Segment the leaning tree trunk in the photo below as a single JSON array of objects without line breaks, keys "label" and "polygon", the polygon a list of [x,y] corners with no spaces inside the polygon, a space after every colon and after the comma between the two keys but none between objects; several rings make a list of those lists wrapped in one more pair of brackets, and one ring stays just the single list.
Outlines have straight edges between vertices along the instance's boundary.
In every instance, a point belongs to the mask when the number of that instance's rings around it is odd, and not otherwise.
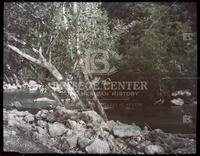
[{"label": "leaning tree trunk", "polygon": [[9,84],[11,83],[9,79],[5,73],[4,75],[4,81]]},{"label": "leaning tree trunk", "polygon": [[37,70],[30,64],[27,64],[27,67],[35,74],[36,74],[39,80],[46,88],[51,94],[53,97],[58,103],[58,105],[63,106],[64,105],[61,101],[59,97],[55,91],[47,84],[45,82],[42,77],[38,74]]},{"label": "leaning tree trunk", "polygon": [[15,52],[28,60],[47,69],[61,85],[67,92],[72,100],[74,104],[80,105],[82,108],[86,108],[85,107],[82,101],[79,97],[77,93],[75,91],[73,87],[68,80],[67,83],[64,79],[64,78],[54,65],[46,61],[46,60],[42,54],[42,52],[33,48],[33,51],[38,53],[39,55],[39,59],[37,59],[31,56],[26,53],[23,52],[16,47],[12,45],[8,44],[7,47],[11,49],[12,49],[13,52]]},{"label": "leaning tree trunk", "polygon": [[[79,38],[80,40],[79,33],[79,21],[78,17],[76,17],[76,47],[77,56],[78,60],[77,60],[79,65],[81,68],[82,72],[84,76],[84,79],[87,84],[91,84],[89,85],[92,86],[91,82],[90,82],[88,74],[85,69],[84,67],[84,63],[82,58],[81,57],[80,42]],[[104,110],[102,105],[99,100],[93,88],[94,87],[89,87],[90,89],[89,88],[88,93],[89,95],[87,96],[91,97],[91,104],[89,100],[88,102],[88,106],[89,105],[91,109],[94,109],[93,102],[95,106],[95,111],[96,111],[102,116],[105,121],[108,121],[107,116]],[[74,13],[76,16],[79,16],[77,12],[77,4],[78,3],[74,2]]]}]

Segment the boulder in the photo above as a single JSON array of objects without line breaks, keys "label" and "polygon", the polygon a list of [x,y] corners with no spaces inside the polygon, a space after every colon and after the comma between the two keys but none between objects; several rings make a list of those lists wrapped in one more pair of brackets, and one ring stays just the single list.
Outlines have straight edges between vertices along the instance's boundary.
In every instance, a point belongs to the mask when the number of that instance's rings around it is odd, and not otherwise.
[{"label": "boulder", "polygon": [[42,97],[40,98],[34,99],[34,102],[47,102],[52,103],[53,102],[54,104],[55,100],[50,99],[46,97]]},{"label": "boulder", "polygon": [[101,129],[106,131],[110,131],[110,129],[106,122],[102,122],[100,125],[100,127]]},{"label": "boulder", "polygon": [[68,144],[70,149],[75,148],[77,145],[78,136],[77,135],[73,135],[73,136],[68,137],[66,140]]},{"label": "boulder", "polygon": [[41,128],[46,128],[47,124],[47,122],[42,120],[38,120],[37,122],[38,126],[43,127]]},{"label": "boulder", "polygon": [[157,145],[149,145],[145,147],[145,153],[148,154],[164,154],[164,150],[161,146]]},{"label": "boulder", "polygon": [[197,105],[197,101],[193,101],[193,104],[196,105]]},{"label": "boulder", "polygon": [[81,119],[87,123],[97,124],[103,122],[104,121],[100,115],[99,115],[94,111],[84,111],[86,112],[82,112],[80,115],[80,119]]},{"label": "boulder", "polygon": [[54,112],[47,114],[46,118],[47,120],[47,121],[51,122],[55,122],[56,121],[55,112]]},{"label": "boulder", "polygon": [[66,132],[68,130],[66,128],[63,124],[56,122],[52,124],[49,123],[48,126],[49,132],[52,137],[60,136]]},{"label": "boulder", "polygon": [[70,148],[70,149],[75,148],[78,144],[78,138],[83,136],[83,133],[81,131],[77,131],[74,130],[70,132],[70,130],[68,134],[67,132],[67,136],[66,141],[67,141]]},{"label": "boulder", "polygon": [[36,142],[37,140],[43,143],[43,144],[47,144],[48,142],[48,135],[47,130],[40,127],[35,128],[37,129],[37,132],[35,132],[34,131],[33,136],[35,138]]},{"label": "boulder", "polygon": [[21,108],[22,106],[22,105],[19,101],[15,101],[11,103],[11,106],[17,108]]},{"label": "boulder", "polygon": [[85,148],[86,152],[89,153],[110,153],[111,152],[109,146],[107,142],[99,139],[96,139],[95,141]]},{"label": "boulder", "polygon": [[184,100],[180,98],[175,99],[171,100],[171,104],[172,103],[176,105],[181,106],[184,104]]},{"label": "boulder", "polygon": [[34,104],[35,106],[33,107],[44,108],[50,108],[55,107],[57,103],[56,100],[53,100],[46,97],[42,97],[40,98],[34,99]]},{"label": "boulder", "polygon": [[144,150],[145,147],[149,145],[152,145],[152,142],[148,140],[143,141],[141,144],[141,142],[137,144],[136,148],[140,150]]},{"label": "boulder", "polygon": [[106,123],[108,127],[109,131],[112,131],[112,128],[116,125],[118,124],[114,121],[112,120],[107,121]]},{"label": "boulder", "polygon": [[85,126],[73,120],[68,119],[66,124],[70,127],[69,128],[73,129],[74,130],[84,130],[86,129],[82,126]]},{"label": "boulder", "polygon": [[48,110],[42,110],[38,111],[38,112],[35,116],[35,118],[39,120],[42,119],[46,119],[49,112]]},{"label": "boulder", "polygon": [[91,140],[90,139],[83,136],[81,137],[79,137],[78,140],[78,144],[81,150],[82,149],[83,150],[84,148],[85,150],[85,148],[89,143],[90,145]]},{"label": "boulder", "polygon": [[9,115],[9,113],[6,115],[4,115],[4,120],[8,121],[6,123],[10,126],[23,125],[25,121],[24,121],[20,118],[24,118],[22,117],[17,117],[16,114],[14,114],[10,113]]},{"label": "boulder", "polygon": [[112,130],[114,135],[120,137],[136,137],[140,135],[141,135],[141,128],[135,125],[129,125],[120,123],[120,124],[114,126]]},{"label": "boulder", "polygon": [[57,111],[47,114],[47,118],[46,116],[47,121],[52,122],[56,122],[54,121],[61,122],[64,120],[64,113],[62,112]]},{"label": "boulder", "polygon": [[41,110],[41,112],[40,116],[44,119],[46,119],[48,112],[48,110]]},{"label": "boulder", "polygon": [[33,122],[34,120],[34,115],[30,114],[29,114],[25,116],[24,119],[25,121],[29,123],[29,122]]},{"label": "boulder", "polygon": [[29,85],[37,85],[37,82],[33,80],[30,80],[29,83]]},{"label": "boulder", "polygon": [[27,111],[19,111],[15,109],[11,111],[10,110],[8,114],[11,115],[23,117],[29,114],[31,114]]}]

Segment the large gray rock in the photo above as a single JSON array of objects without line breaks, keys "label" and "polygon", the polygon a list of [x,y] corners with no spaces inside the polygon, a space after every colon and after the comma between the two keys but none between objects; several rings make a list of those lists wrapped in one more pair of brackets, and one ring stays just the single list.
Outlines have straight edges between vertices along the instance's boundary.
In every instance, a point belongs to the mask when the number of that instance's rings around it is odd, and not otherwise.
[{"label": "large gray rock", "polygon": [[29,114],[25,116],[24,119],[26,122],[33,122],[34,120],[34,115],[30,114]]},{"label": "large gray rock", "polygon": [[50,124],[48,124],[49,132],[52,137],[60,136],[66,132],[68,130],[66,128],[63,124],[56,122],[52,124],[48,123]]},{"label": "large gray rock", "polygon": [[42,97],[40,98],[34,99],[34,102],[43,102],[54,103],[56,101],[51,99],[50,99],[46,97]]},{"label": "large gray rock", "polygon": [[[4,137],[3,142],[4,146],[4,151],[12,152],[27,153],[50,153],[55,152],[52,148],[48,148],[48,147],[43,145],[39,143],[35,143],[32,139],[24,135],[24,133],[20,132],[20,133],[13,127],[10,129],[9,130],[7,126],[5,129],[4,127]],[[16,130],[17,134],[11,134],[7,135],[6,132],[13,131],[13,129]],[[14,133],[16,132],[11,132]]]},{"label": "large gray rock", "polygon": [[71,137],[66,139],[66,141],[67,141],[70,148],[71,149],[76,147],[77,146],[77,142],[78,138],[77,136],[73,136]]},{"label": "large gray rock", "polygon": [[11,106],[17,108],[21,108],[22,106],[22,105],[19,101],[15,101],[11,103]]},{"label": "large gray rock", "polygon": [[27,111],[19,111],[15,109],[6,113],[10,114],[8,115],[11,115],[23,117],[29,114],[31,114]]},{"label": "large gray rock", "polygon": [[40,120],[41,119],[46,119],[49,112],[47,111],[49,110],[39,110],[41,111],[37,111],[39,112],[35,115],[36,119]]},{"label": "large gray rock", "polygon": [[[78,144],[78,138],[82,135],[81,131],[80,133],[76,131],[71,131],[73,132],[69,135],[67,135],[66,140],[67,141],[70,148],[70,149],[75,148]],[[67,134],[69,134],[68,132]]]},{"label": "large gray rock", "polygon": [[[146,141],[141,142],[143,143],[139,142],[136,147],[136,148],[140,150],[145,150],[143,149],[149,145],[152,145],[152,142],[148,140],[144,140]],[[135,142],[131,142],[133,143]],[[132,144],[132,145],[133,145],[134,144]]]},{"label": "large gray rock", "polygon": [[145,147],[145,153],[148,154],[164,154],[164,150],[161,146],[157,145],[149,145]]},{"label": "large gray rock", "polygon": [[85,125],[80,123],[73,120],[68,119],[66,125],[70,127],[69,128],[73,129],[74,130],[83,130],[84,132],[85,128]]},{"label": "large gray rock", "polygon": [[141,128],[135,125],[129,125],[120,123],[120,124],[114,126],[112,130],[114,135],[120,137],[135,137],[141,135]]},{"label": "large gray rock", "polygon": [[47,117],[46,117],[49,122],[53,122],[57,121],[60,122],[64,122],[68,119],[70,119],[74,117],[75,117],[74,120],[78,117],[78,115],[76,111],[68,110],[67,110],[64,108],[60,108],[55,111],[47,114]]},{"label": "large gray rock", "polygon": [[114,122],[116,121],[110,120],[106,122],[108,126],[109,131],[112,131],[112,128],[118,124],[119,123]]},{"label": "large gray rock", "polygon": [[78,140],[78,144],[81,150],[82,149],[83,150],[84,148],[85,150],[85,148],[89,143],[90,145],[91,140],[83,136],[81,137],[79,137]]},{"label": "large gray rock", "polygon": [[87,153],[110,153],[111,152],[109,146],[107,142],[99,139],[96,139],[95,141],[88,146],[87,146],[85,150],[86,150]]},{"label": "large gray rock", "polygon": [[80,118],[84,121],[88,123],[97,124],[98,124],[102,122],[103,122],[103,120],[101,116],[99,115],[94,111],[84,111],[86,112],[82,112],[80,115]]},{"label": "large gray rock", "polygon": [[47,124],[47,122],[43,120],[38,120],[37,122],[38,126],[43,127],[41,128],[46,128]]},{"label": "large gray rock", "polygon": [[40,116],[44,119],[46,119],[48,112],[48,110],[41,110],[41,112]]},{"label": "large gray rock", "polygon": [[8,122],[6,123],[11,126],[16,126],[14,125],[19,126],[23,126],[25,124],[25,120],[24,122],[23,117],[29,114],[31,114],[26,111],[22,112],[23,111],[11,110],[13,111],[9,111],[5,113],[4,114],[4,120]]},{"label": "large gray rock", "polygon": [[46,129],[40,128],[42,127],[37,127],[37,132],[33,132],[32,139],[37,142],[38,141],[45,145],[47,145],[49,140],[49,136]]}]

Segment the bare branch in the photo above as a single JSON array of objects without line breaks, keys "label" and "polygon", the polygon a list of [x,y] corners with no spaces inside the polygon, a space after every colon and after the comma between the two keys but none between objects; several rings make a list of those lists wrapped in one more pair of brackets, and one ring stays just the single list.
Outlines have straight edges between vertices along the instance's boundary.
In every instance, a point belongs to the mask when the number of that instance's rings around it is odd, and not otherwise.
[{"label": "bare branch", "polygon": [[19,39],[14,36],[13,36],[8,33],[7,34],[9,39],[12,39],[17,42],[25,46],[26,45],[30,47],[33,51],[34,52],[39,54],[39,51],[37,49],[33,48],[31,44],[27,42],[23,41]]},{"label": "bare branch", "polygon": [[43,66],[42,62],[41,61],[41,60],[35,58],[29,55],[24,52],[23,52],[16,47],[12,45],[8,44],[7,47],[11,49],[15,52],[17,53],[28,60],[41,66]]}]

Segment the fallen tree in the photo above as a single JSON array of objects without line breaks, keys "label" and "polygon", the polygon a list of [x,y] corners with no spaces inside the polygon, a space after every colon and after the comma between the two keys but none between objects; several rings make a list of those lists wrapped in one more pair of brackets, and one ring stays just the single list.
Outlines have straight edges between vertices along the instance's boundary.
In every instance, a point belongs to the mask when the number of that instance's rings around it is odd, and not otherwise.
[{"label": "fallen tree", "polygon": [[[73,104],[84,108],[88,107],[97,112],[103,117],[106,122],[107,119],[106,114],[101,103],[98,98],[93,88],[86,90],[88,100],[85,102],[83,98],[81,98],[79,91],[71,84],[72,80],[65,78],[73,73],[78,80],[80,80],[86,84],[91,84],[91,78],[89,74],[85,69],[85,63],[83,60],[87,49],[101,49],[107,51],[116,51],[115,46],[115,42],[118,42],[118,39],[121,33],[125,31],[129,28],[136,24],[134,20],[126,26],[119,23],[116,25],[116,29],[110,30],[108,26],[108,18],[106,12],[100,8],[101,4],[99,3],[78,3],[63,3],[47,4],[43,3],[37,4],[23,3],[12,5],[6,5],[6,13],[5,23],[6,27],[5,36],[5,44],[10,50],[36,65],[46,69],[50,73],[69,95]],[[78,65],[78,75],[74,71]],[[55,99],[59,100],[55,94],[53,94]],[[9,21],[15,21],[13,25]],[[38,69],[37,73],[43,72]]]},{"label": "fallen tree", "polygon": [[21,56],[34,63],[38,65],[47,69],[54,77],[62,86],[67,92],[72,100],[74,104],[80,105],[83,108],[85,108],[85,106],[82,101],[79,97],[70,83],[65,81],[63,76],[62,75],[57,69],[54,65],[48,62],[47,61],[42,54],[42,52],[38,50],[34,49],[33,50],[39,54],[39,59],[37,59],[33,57],[22,51],[15,46],[8,44],[7,47],[9,47],[14,52],[15,52]]}]

